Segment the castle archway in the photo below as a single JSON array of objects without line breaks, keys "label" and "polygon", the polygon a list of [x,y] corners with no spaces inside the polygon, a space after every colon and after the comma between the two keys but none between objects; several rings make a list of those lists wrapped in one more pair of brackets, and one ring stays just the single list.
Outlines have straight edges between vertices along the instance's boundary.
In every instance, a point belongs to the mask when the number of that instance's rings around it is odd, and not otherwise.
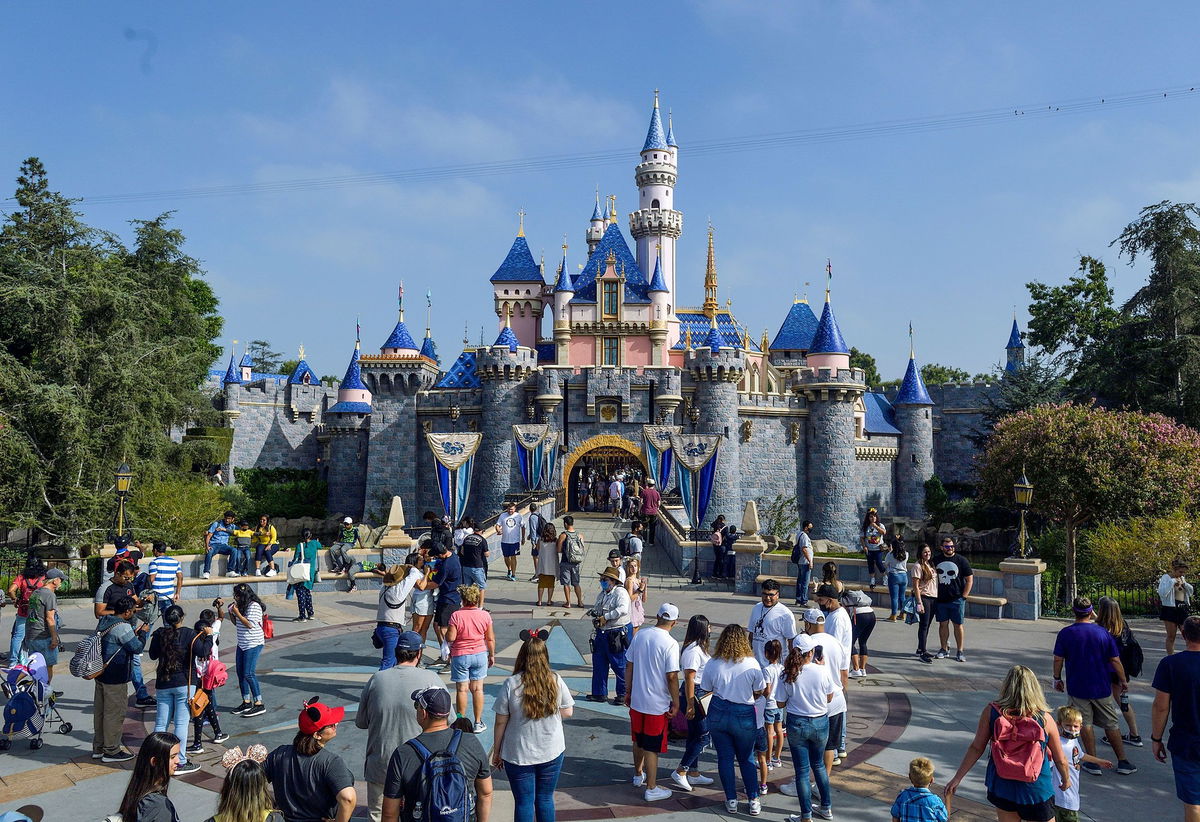
[{"label": "castle archway", "polygon": [[636,471],[644,475],[646,467],[642,449],[627,439],[618,435],[605,434],[595,436],[583,441],[568,455],[563,467],[563,487],[567,489],[566,509],[576,511],[581,510],[582,491],[581,483],[585,484],[593,477],[610,477],[620,470]]}]

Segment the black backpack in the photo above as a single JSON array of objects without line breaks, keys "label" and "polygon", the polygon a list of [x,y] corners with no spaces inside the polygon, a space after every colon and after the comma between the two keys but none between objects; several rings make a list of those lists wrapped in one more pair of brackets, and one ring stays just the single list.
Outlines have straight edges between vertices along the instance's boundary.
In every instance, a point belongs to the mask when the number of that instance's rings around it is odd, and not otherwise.
[{"label": "black backpack", "polygon": [[618,543],[618,549],[621,556],[626,557],[632,556],[630,535],[627,535],[621,538]]},{"label": "black backpack", "polygon": [[455,729],[446,749],[433,753],[416,738],[406,742],[423,758],[421,796],[413,808],[413,819],[419,822],[467,822],[472,818],[475,795],[468,782],[464,767],[457,756],[457,752],[463,731]]}]

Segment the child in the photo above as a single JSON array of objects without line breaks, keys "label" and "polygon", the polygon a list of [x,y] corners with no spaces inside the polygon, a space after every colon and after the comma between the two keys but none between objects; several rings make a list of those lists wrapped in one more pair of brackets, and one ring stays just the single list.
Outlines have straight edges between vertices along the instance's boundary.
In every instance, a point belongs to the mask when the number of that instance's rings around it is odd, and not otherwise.
[{"label": "child", "polygon": [[930,759],[919,757],[909,763],[909,778],[913,787],[904,789],[898,796],[891,809],[892,822],[948,822],[948,812],[942,799],[928,789],[933,780],[934,768]]},{"label": "child", "polygon": [[250,569],[250,559],[252,542],[255,533],[247,520],[241,520],[233,532],[232,548],[233,552],[228,566],[227,577],[237,577],[248,574]]},{"label": "child", "polygon": [[1079,780],[1081,764],[1085,762],[1107,769],[1113,768],[1114,762],[1085,754],[1081,746],[1079,736],[1082,729],[1082,717],[1079,710],[1068,705],[1059,708],[1056,712],[1056,720],[1058,724],[1063,752],[1069,766],[1071,778],[1070,787],[1065,791],[1060,789],[1058,780],[1054,778],[1054,805],[1056,822],[1078,822],[1080,805]]},{"label": "child", "polygon": [[783,670],[781,661],[782,647],[779,640],[769,640],[764,647],[764,656],[768,663],[763,669],[767,692],[765,699],[764,724],[766,732],[767,744],[768,771],[783,767],[781,760],[784,741],[782,722],[782,712],[773,697]]},{"label": "child", "polygon": [[224,615],[223,600],[219,598],[212,602],[216,610],[208,609],[202,610],[195,625],[195,632],[209,634],[212,638],[211,656],[195,659],[195,667],[192,673],[192,687],[204,690],[209,699],[208,705],[200,715],[193,717],[194,738],[192,744],[187,747],[187,754],[199,754],[204,752],[201,734],[205,721],[211,725],[214,743],[222,743],[228,739],[228,734],[222,732],[215,695],[215,688],[204,688],[202,683],[211,660],[217,659],[219,651],[218,644]]},{"label": "child", "polygon": [[767,780],[769,771],[773,769],[771,752],[775,749],[775,735],[781,731],[779,724],[779,711],[775,701],[772,697],[783,667],[779,663],[782,645],[777,640],[773,640],[764,645],[764,656],[769,663],[762,668],[766,684],[764,695],[757,698],[755,705],[755,716],[757,723],[757,732],[755,744],[755,753],[759,778],[759,797],[764,796],[768,790]]}]

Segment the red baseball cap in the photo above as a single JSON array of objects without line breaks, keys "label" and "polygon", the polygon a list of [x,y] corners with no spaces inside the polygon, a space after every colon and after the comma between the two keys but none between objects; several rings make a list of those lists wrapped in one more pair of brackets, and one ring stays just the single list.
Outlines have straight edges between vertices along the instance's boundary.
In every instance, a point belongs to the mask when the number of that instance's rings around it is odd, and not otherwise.
[{"label": "red baseball cap", "polygon": [[299,730],[304,734],[309,735],[318,733],[322,728],[339,723],[344,719],[345,713],[344,707],[331,707],[319,702],[313,701],[306,705],[299,714]]}]

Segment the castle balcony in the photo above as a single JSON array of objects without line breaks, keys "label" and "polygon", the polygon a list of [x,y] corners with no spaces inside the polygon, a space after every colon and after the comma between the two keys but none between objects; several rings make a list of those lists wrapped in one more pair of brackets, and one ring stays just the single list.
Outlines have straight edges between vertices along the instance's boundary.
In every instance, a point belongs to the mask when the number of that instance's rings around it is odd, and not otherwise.
[{"label": "castle balcony", "polygon": [[683,216],[680,212],[666,209],[647,208],[633,212],[630,216],[630,232],[634,238],[650,235],[668,237],[678,239],[682,233]]}]

